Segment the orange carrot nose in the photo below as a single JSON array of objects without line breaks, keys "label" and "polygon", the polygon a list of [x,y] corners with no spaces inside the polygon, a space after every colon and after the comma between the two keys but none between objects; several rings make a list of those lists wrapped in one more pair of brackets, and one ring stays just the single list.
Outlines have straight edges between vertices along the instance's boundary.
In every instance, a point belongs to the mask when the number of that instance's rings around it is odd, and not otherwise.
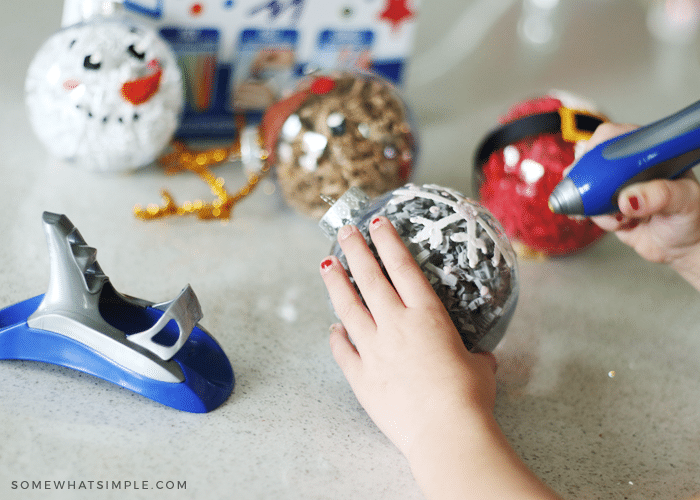
[{"label": "orange carrot nose", "polygon": [[135,105],[138,105],[147,102],[158,90],[162,74],[162,70],[159,64],[152,64],[154,61],[147,66],[150,68],[157,68],[156,72],[148,76],[138,79],[126,82],[122,86],[121,93],[125,100]]}]

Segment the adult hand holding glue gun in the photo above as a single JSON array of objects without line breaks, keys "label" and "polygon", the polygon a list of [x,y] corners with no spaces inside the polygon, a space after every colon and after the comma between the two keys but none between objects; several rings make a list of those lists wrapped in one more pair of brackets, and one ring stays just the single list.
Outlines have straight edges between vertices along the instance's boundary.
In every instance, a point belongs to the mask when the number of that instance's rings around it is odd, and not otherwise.
[{"label": "adult hand holding glue gun", "polygon": [[549,204],[552,212],[569,215],[600,215],[617,211],[619,194],[627,185],[654,179],[673,179],[700,162],[700,100],[685,109],[644,127],[634,130],[630,128],[627,133],[598,144],[579,159],[567,175],[554,189],[549,199]]},{"label": "adult hand holding glue gun", "polygon": [[[591,194],[600,198],[603,191],[608,198],[605,209],[578,211],[578,215],[591,215],[594,222],[604,230],[614,232],[621,241],[631,247],[642,257],[648,261],[668,264],[700,292],[700,185],[690,168],[700,160],[690,161],[691,157],[700,158],[700,101],[674,115],[642,128],[631,125],[608,123],[600,125],[585,146],[584,153],[565,178],[555,189],[550,198],[550,206],[554,212],[563,212],[561,202],[554,201],[571,181],[585,187],[581,180],[588,178],[589,185],[581,197],[587,200]],[[630,158],[648,158],[648,164],[640,166],[631,164]],[[606,175],[605,168],[619,170],[614,176]],[[660,153],[652,159],[648,157],[654,153],[654,141]],[[670,168],[674,164],[673,158],[680,158],[682,165]],[[619,156],[613,159],[604,158],[604,154],[611,156],[610,150]],[[598,201],[598,208],[604,204]],[[605,149],[617,144],[615,148]]]}]

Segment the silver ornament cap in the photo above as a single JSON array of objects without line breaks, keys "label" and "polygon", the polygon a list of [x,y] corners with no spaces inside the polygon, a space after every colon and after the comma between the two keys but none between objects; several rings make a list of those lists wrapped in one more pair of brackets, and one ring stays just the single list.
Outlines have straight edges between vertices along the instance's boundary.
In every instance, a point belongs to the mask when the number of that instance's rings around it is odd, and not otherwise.
[{"label": "silver ornament cap", "polygon": [[351,187],[336,201],[332,204],[330,209],[324,214],[319,223],[320,227],[330,240],[335,240],[339,229],[346,225],[354,223],[363,215],[370,203],[370,197],[359,188],[355,187]]},{"label": "silver ornament cap", "polygon": [[80,15],[82,21],[88,21],[100,17],[111,17],[123,13],[124,4],[122,0],[83,0],[80,4]]}]

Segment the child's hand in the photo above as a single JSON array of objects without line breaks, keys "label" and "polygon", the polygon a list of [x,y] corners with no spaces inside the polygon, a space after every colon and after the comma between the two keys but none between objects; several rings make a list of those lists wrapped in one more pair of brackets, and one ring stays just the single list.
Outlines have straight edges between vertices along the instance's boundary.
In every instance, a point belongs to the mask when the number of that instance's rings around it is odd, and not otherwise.
[{"label": "child's hand", "polygon": [[470,353],[464,345],[446,310],[388,219],[380,216],[370,224],[370,235],[391,280],[387,280],[357,227],[346,226],[338,233],[338,240],[367,307],[362,302],[341,264],[334,256],[322,261],[321,273],[336,311],[343,324],[332,326],[330,341],[333,354],[363,407],[378,426],[408,458],[413,474],[428,499],[521,499],[554,500],[559,498],[533,475],[509,445],[493,416],[496,388],[495,379],[496,363],[492,353]]},{"label": "child's hand", "polygon": [[333,325],[330,340],[333,354],[363,407],[378,426],[408,458],[416,439],[433,427],[443,425],[456,415],[460,418],[466,413],[492,413],[495,399],[495,359],[491,353],[473,354],[467,350],[443,305],[388,219],[379,217],[370,224],[371,237],[391,280],[387,280],[361,234],[355,227],[347,226],[341,229],[338,239],[353,276],[366,303],[365,307],[339,261],[332,256],[321,263],[321,273],[334,307],[343,325]]},{"label": "child's hand", "polygon": [[[692,171],[687,171],[682,177],[675,180],[662,179],[630,185],[621,191],[618,201],[620,214],[594,217],[593,221],[606,231],[614,231],[620,240],[633,248],[640,256],[649,261],[668,264],[700,291],[700,187]],[[586,146],[588,150],[613,137],[637,128],[630,125],[619,125],[606,123],[598,127]]]}]

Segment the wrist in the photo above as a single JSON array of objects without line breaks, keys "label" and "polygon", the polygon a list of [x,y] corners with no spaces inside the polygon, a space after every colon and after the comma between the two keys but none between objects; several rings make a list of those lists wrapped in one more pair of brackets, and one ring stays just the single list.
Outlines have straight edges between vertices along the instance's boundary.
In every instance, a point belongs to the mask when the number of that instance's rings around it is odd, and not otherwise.
[{"label": "wrist", "polygon": [[443,443],[454,438],[467,439],[471,442],[477,437],[489,435],[492,431],[492,425],[496,423],[492,412],[486,408],[452,408],[428,420],[430,424],[418,432],[411,443],[406,455],[410,464],[420,464],[424,457],[434,454],[438,450],[443,449]]},{"label": "wrist", "polygon": [[471,499],[518,499],[559,500],[557,496],[528,469],[510,446],[490,410],[468,409],[452,413],[451,417],[441,419],[419,434],[414,440],[407,456],[414,477],[428,500]]},{"label": "wrist", "polygon": [[[479,453],[480,443],[488,438],[496,421],[492,414],[486,410],[461,411],[452,411],[447,415],[441,415],[436,419],[431,420],[430,426],[423,429],[414,439],[406,456],[414,477],[424,493],[429,500],[442,500],[450,498],[449,488],[455,479],[465,480],[482,476],[478,470],[478,464],[467,460],[470,455]],[[464,471],[464,463],[468,466]]]}]

